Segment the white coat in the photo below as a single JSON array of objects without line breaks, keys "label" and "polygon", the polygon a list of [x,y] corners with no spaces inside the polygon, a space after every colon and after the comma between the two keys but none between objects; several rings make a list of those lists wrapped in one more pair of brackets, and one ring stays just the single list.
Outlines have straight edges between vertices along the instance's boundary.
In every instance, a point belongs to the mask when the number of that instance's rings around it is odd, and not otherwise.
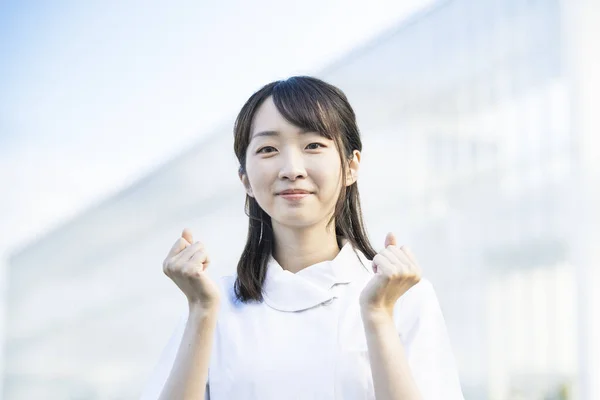
[{"label": "white coat", "polygon": [[[233,292],[234,276],[223,277],[220,281],[222,299],[211,357],[206,398],[213,400],[282,400],[286,399],[351,400],[375,399],[367,346],[358,301],[362,289],[373,275],[370,261],[358,250],[354,251],[350,243],[346,243],[334,260],[317,263],[294,274],[285,270],[271,257],[268,266],[263,303],[244,304],[236,301]],[[429,280],[423,279],[399,299],[394,310],[395,325],[405,350],[412,373],[424,400],[464,400],[443,316],[434,290]],[[142,400],[157,399],[168,376],[179,346],[187,319],[185,314],[166,347],[142,395]]]}]

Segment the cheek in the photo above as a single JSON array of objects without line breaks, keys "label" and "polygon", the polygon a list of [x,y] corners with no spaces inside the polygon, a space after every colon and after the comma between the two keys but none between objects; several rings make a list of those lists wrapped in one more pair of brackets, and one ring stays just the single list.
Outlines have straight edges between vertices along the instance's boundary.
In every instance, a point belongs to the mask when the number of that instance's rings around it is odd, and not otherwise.
[{"label": "cheek", "polygon": [[326,184],[326,186],[331,188],[334,187],[339,186],[339,182],[341,175],[341,168],[340,161],[337,154],[331,156],[326,159],[320,160],[322,161],[315,170],[319,175],[322,182]]},{"label": "cheek", "polygon": [[324,200],[328,199],[331,197],[337,196],[341,188],[341,181],[340,183],[341,173],[339,162],[337,164],[329,163],[319,166],[313,170],[313,179],[319,188]]},{"label": "cheek", "polygon": [[254,193],[260,195],[261,193],[270,191],[270,186],[269,182],[270,180],[269,171],[262,168],[259,164],[255,163],[247,163],[247,175],[249,183]]}]

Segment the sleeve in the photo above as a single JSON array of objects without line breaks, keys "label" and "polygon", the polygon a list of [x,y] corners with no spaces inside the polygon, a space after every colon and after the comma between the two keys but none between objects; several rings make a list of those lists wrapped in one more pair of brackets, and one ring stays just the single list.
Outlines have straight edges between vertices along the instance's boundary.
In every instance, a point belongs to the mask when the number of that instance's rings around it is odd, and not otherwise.
[{"label": "sleeve", "polygon": [[453,400],[464,400],[456,365],[443,315],[434,288],[428,280],[424,279],[402,296],[396,309],[396,321],[400,337],[404,345],[409,364],[415,380],[424,400],[436,400],[440,399]]},{"label": "sleeve", "polygon": [[[143,388],[140,400],[155,400],[159,399],[162,390],[168,378],[176,357],[185,329],[187,321],[187,313],[180,318],[180,319],[169,340],[163,350],[158,361],[146,382]],[[210,400],[208,383],[206,384],[205,400]]]}]

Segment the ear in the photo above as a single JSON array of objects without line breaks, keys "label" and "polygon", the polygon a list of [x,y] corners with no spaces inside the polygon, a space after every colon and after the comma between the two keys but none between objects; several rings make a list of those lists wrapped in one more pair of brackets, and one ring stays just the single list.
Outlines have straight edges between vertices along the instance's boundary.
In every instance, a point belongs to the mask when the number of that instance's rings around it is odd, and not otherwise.
[{"label": "ear", "polygon": [[238,173],[240,180],[244,186],[246,192],[248,196],[253,197],[253,192],[246,174],[241,172]]},{"label": "ear", "polygon": [[356,182],[358,178],[358,173],[360,165],[360,160],[361,156],[360,151],[354,149],[352,159],[348,160],[346,182],[346,186],[350,186]]}]

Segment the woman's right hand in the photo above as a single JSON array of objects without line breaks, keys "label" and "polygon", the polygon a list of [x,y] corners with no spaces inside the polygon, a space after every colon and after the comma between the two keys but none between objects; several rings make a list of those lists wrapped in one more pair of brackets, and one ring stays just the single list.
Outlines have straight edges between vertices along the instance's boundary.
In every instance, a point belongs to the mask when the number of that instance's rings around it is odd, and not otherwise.
[{"label": "woman's right hand", "polygon": [[174,244],[163,263],[163,271],[180,289],[186,296],[190,306],[196,307],[204,311],[208,311],[212,312],[218,309],[220,301],[219,291],[214,281],[207,275],[206,270],[210,262],[209,258],[201,242],[193,242],[193,238],[191,233],[188,229],[184,229],[181,237]]}]

